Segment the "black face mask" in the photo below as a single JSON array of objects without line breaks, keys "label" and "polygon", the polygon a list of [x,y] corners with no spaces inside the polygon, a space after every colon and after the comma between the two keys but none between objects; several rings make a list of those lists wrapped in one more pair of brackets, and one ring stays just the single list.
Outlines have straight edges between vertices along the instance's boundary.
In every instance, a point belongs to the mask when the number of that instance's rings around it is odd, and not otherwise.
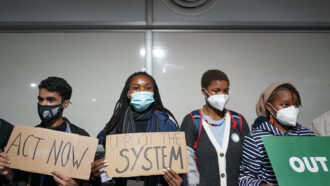
[{"label": "black face mask", "polygon": [[61,112],[62,112],[63,108],[62,109],[62,104],[51,106],[46,106],[38,104],[38,112],[39,116],[43,123],[50,121],[58,117]]}]

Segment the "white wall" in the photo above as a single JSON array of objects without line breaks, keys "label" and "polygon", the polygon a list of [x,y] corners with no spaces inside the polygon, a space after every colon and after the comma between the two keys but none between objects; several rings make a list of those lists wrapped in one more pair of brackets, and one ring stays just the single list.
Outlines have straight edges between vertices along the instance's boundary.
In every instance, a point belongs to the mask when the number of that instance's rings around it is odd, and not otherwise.
[{"label": "white wall", "polygon": [[[330,109],[330,52],[330,33],[325,33],[197,33],[155,32],[153,47],[164,52],[162,57],[153,56],[153,75],[158,83],[163,101],[165,106],[170,108],[180,123],[185,114],[201,106],[205,102],[200,92],[200,77],[205,70],[212,68],[217,68],[226,72],[231,82],[229,108],[242,113],[250,124],[255,118],[255,103],[262,90],[272,82],[276,81],[287,80],[295,84],[302,97],[303,106],[300,120],[303,125],[308,126],[313,118]],[[40,80],[53,75],[64,77],[73,87],[72,104],[64,113],[70,120],[85,129],[94,137],[109,119],[127,77],[132,73],[144,69],[144,57],[139,54],[144,45],[144,32],[106,32],[104,33],[0,33],[0,117],[5,119],[15,124],[22,124],[32,126],[39,122],[37,111],[37,99],[38,89],[30,87],[31,82],[38,84]]]},{"label": "white wall", "polygon": [[164,49],[166,54],[164,58],[154,58],[154,76],[158,81],[161,92],[166,92],[163,96],[164,101],[169,108],[176,114],[177,119],[181,121],[186,114],[194,109],[199,108],[205,103],[201,91],[200,79],[203,73],[208,69],[214,68],[223,70],[228,76],[231,84],[230,89],[230,98],[228,107],[243,114],[251,125],[256,117],[255,110],[255,106],[260,93],[271,83],[277,81],[289,81],[293,83],[301,94],[303,107],[301,109],[300,122],[306,126],[310,125],[313,118],[330,109],[330,55],[329,51],[330,47],[330,34],[314,33],[156,33],[154,36],[154,46]]},{"label": "white wall", "polygon": [[0,116],[14,124],[21,124],[33,126],[40,122],[37,112],[37,103],[38,87],[33,88],[29,86],[32,82],[38,85],[40,81],[50,76],[59,76],[65,78],[73,89],[71,104],[64,112],[64,116],[68,117],[71,122],[77,124],[94,136],[103,128],[105,123],[109,120],[116,102],[122,89],[126,79],[132,72],[141,70],[144,66],[144,58],[140,56],[139,50],[144,47],[144,32],[140,33],[47,33],[25,34],[0,34]]}]

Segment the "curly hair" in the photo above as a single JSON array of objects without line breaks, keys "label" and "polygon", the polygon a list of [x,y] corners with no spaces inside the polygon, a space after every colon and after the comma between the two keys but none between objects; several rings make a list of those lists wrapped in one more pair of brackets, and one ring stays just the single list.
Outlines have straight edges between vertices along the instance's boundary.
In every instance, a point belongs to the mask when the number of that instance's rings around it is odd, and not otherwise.
[{"label": "curly hair", "polygon": [[72,93],[72,87],[67,83],[65,79],[58,77],[48,77],[48,78],[41,81],[38,87],[39,89],[39,90],[43,88],[51,92],[58,92],[62,99],[62,101],[69,100],[70,100]]}]

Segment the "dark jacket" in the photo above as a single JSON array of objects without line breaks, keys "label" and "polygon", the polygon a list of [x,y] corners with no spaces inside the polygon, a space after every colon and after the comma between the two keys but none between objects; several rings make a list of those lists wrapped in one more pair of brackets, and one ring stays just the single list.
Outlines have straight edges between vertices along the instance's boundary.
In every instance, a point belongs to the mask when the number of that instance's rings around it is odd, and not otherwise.
[{"label": "dark jacket", "polygon": [[[36,173],[32,173],[18,170],[14,170],[14,183],[11,185],[16,186],[26,186],[27,182],[27,181],[31,175],[31,186],[36,186],[36,185],[40,186],[40,174]],[[66,118],[62,118],[64,119],[64,122],[60,125],[56,127],[52,128],[48,128],[48,129],[53,130],[65,132],[67,128],[67,121],[69,124],[69,128],[70,126],[71,133],[80,135],[85,136],[89,136],[89,135],[86,131],[75,125],[71,123]],[[43,186],[57,186],[57,184],[54,180],[52,176],[46,175],[45,174]],[[46,127],[42,124],[40,124],[36,126],[35,127],[45,128]]]},{"label": "dark jacket", "polygon": [[[165,132],[178,131],[177,125],[173,122],[165,112],[159,111],[155,111],[154,113],[159,122],[159,131],[161,132]],[[147,177],[129,178],[132,179],[136,179],[144,181],[144,185],[149,186],[154,186],[159,185],[159,186],[163,185],[167,185],[166,181],[164,180],[163,176],[145,176]],[[102,183],[93,183],[93,185],[106,185],[121,186],[125,186],[127,183],[127,178],[122,178],[118,179],[114,179],[106,183],[100,184]],[[105,149],[105,139],[106,135],[104,135],[104,130],[103,130],[101,131],[100,131],[97,137],[99,140],[99,144],[102,144]],[[111,131],[108,135],[114,134],[114,131]],[[151,131],[154,132],[156,131]]]}]

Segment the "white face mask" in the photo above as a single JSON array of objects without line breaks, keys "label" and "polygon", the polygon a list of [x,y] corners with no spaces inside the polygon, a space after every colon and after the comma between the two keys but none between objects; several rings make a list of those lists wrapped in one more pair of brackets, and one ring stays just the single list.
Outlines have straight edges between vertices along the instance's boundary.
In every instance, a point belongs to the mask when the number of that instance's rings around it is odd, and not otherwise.
[{"label": "white face mask", "polygon": [[272,112],[270,113],[282,124],[288,126],[296,126],[297,122],[297,120],[299,113],[299,108],[297,108],[294,106],[292,106],[278,110],[278,111],[269,103],[268,103],[273,109],[277,111],[276,118]]},{"label": "white face mask", "polygon": [[219,109],[217,110],[223,111],[229,99],[229,96],[225,94],[221,94],[211,95],[208,93],[206,89],[204,89],[205,91],[209,96],[207,99],[208,103],[214,108]]}]

